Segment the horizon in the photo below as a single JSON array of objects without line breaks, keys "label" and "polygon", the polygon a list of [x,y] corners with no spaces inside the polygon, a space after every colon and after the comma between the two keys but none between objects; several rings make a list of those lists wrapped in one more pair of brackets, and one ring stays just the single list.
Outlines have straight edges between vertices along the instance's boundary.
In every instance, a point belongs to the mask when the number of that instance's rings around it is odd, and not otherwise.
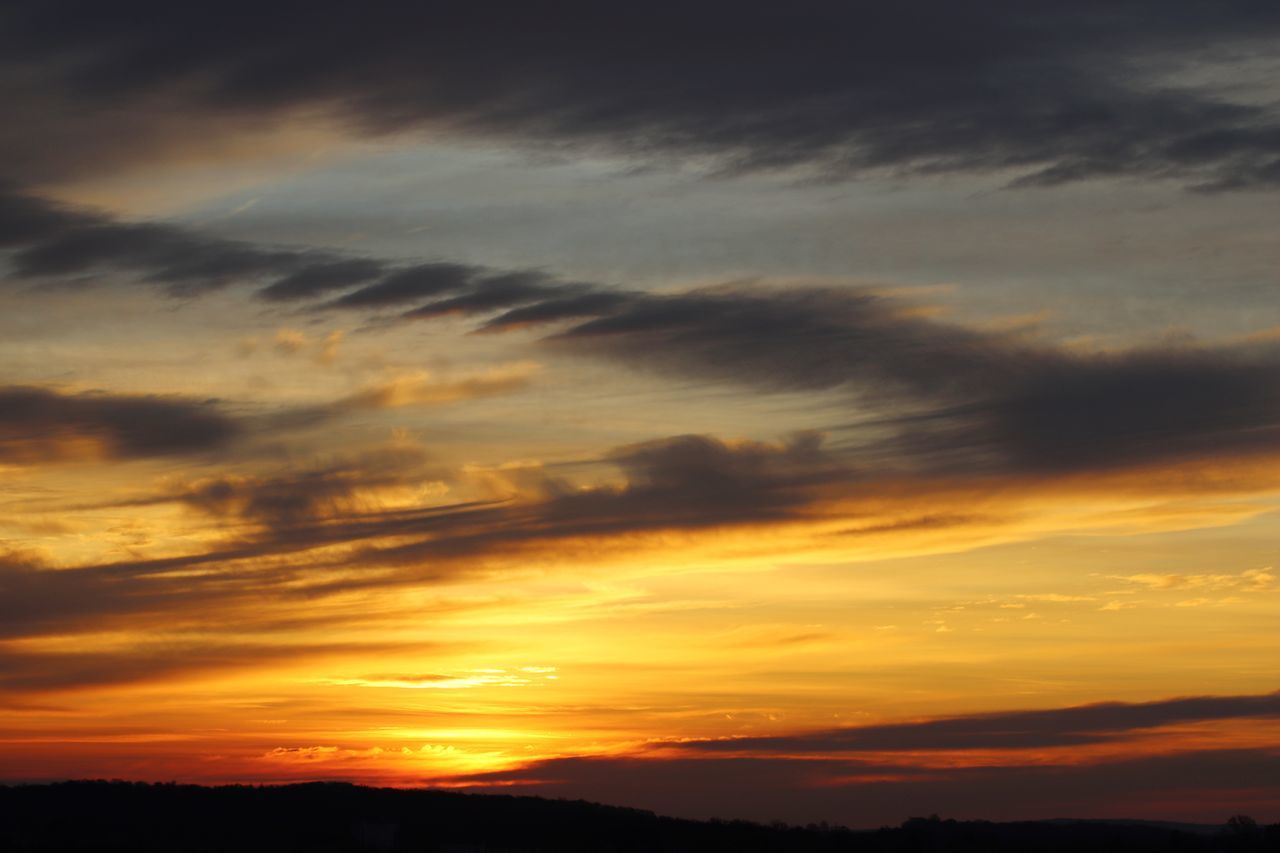
[{"label": "horizon", "polygon": [[10,113],[0,150],[0,780],[93,778],[211,784],[323,781],[587,799],[681,817],[892,826],[917,813],[996,821],[1061,818],[1280,822],[1280,241],[1274,209],[1280,186],[1280,11],[1251,2],[916,3],[479,3],[208,2],[17,0],[0,11],[0,84]]},{"label": "horizon", "polygon": [[[744,818],[691,818],[665,814],[647,809],[580,798],[554,797],[522,793],[513,788],[506,792],[423,786],[385,785],[368,785],[342,780],[313,780],[301,782],[229,783],[214,784],[115,779],[61,779],[11,782],[0,782],[0,789],[98,788],[163,789],[182,788],[203,791],[232,790],[274,791],[301,788],[345,788],[365,792],[385,792],[459,795],[484,800],[488,798],[518,799],[550,804],[584,805],[622,812],[636,812],[657,818],[706,824],[739,823],[770,829],[816,829],[846,831],[859,834],[899,828],[920,823],[989,823],[994,825],[1024,823],[1045,825],[1066,824],[1134,825],[1177,829],[1199,833],[1227,831],[1240,823],[1251,824],[1261,830],[1268,830],[1268,825],[1256,821],[1249,815],[1233,814],[1215,823],[1116,817],[1098,818],[1063,816],[1019,819],[1015,821],[993,821],[981,818],[957,819],[933,814],[911,816],[892,824],[852,826],[822,821],[805,825],[776,820],[766,822]],[[1279,822],[1270,828],[1280,828]]]}]

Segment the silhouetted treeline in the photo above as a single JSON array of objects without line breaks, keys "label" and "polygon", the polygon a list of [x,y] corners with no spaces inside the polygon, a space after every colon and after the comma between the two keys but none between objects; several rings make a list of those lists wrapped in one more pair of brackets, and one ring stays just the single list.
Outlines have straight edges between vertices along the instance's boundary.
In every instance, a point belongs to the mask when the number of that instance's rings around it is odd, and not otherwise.
[{"label": "silhouetted treeline", "polygon": [[10,853],[292,853],[333,853],[351,851],[416,851],[420,853],[525,853],[543,851],[703,853],[707,851],[814,851],[894,852],[970,851],[1019,853],[1069,851],[1145,853],[1247,853],[1280,850],[1280,824],[1262,827],[1241,815],[1216,830],[1154,824],[1075,821],[1000,823],[913,818],[899,827],[862,832],[816,824],[805,827],[735,821],[696,821],[661,817],[645,811],[573,801],[418,790],[376,789],[333,782],[282,786],[200,786],[114,782],[71,782],[46,785],[0,787],[0,850]]}]

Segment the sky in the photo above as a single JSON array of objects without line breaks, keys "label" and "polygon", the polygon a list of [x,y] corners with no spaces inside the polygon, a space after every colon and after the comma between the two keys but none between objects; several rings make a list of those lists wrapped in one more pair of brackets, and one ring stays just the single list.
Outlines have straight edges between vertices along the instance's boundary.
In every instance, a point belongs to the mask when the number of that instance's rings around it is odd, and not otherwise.
[{"label": "sky", "polygon": [[1280,5],[1248,1],[986,2],[391,3],[12,0],[0,9],[0,423],[0,781],[103,778],[210,783],[269,783],[324,779],[587,799],[683,816],[882,826],[916,815],[998,819],[1081,817],[1280,821],[1280,228]]}]

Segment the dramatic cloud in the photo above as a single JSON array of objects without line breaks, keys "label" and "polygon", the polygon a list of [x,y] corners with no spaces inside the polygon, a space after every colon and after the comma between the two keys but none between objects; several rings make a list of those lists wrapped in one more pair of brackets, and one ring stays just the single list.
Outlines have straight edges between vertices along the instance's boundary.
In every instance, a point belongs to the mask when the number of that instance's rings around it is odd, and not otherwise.
[{"label": "dramatic cloud", "polygon": [[1136,731],[1180,723],[1247,718],[1280,718],[1280,692],[1262,695],[1222,697],[1196,697],[1135,704],[1109,703],[1061,709],[1008,712],[936,719],[921,722],[859,727],[779,737],[750,737],[683,743],[680,747],[703,751],[804,754],[933,750],[1015,749],[1078,745],[1120,740]]},{"label": "dramatic cloud", "polygon": [[[486,316],[477,331],[494,332],[569,321],[572,325],[549,338],[564,352],[603,357],[658,371],[773,391],[843,391],[901,414],[899,454],[947,465],[1046,471],[1098,468],[1201,455],[1274,449],[1280,420],[1280,346],[1264,340],[1229,347],[1186,344],[1113,352],[1068,351],[1007,333],[971,328],[933,318],[911,306],[867,290],[803,287],[773,290],[732,285],[661,296],[560,280],[539,271],[503,271],[443,262],[411,266],[305,250],[282,250],[210,238],[172,226],[121,223],[103,216],[65,209],[25,194],[0,194],[0,244],[11,248],[18,278],[70,277],[121,268],[181,294],[238,281],[264,282],[258,294],[269,301],[310,301],[317,310],[392,308],[418,302],[398,316],[400,320],[427,320],[453,314]],[[403,397],[373,391],[351,398],[351,406]],[[351,292],[315,306],[314,298],[340,288]]]},{"label": "dramatic cloud", "polygon": [[[402,546],[408,556],[455,555],[571,538],[671,527],[685,529],[823,515],[843,501],[865,499],[889,479],[926,502],[913,513],[862,518],[856,533],[961,526],[973,520],[953,506],[928,503],[940,480],[977,474],[1039,478],[1272,454],[1280,444],[1280,348],[1266,338],[1230,345],[1181,344],[1110,351],[1067,349],[1019,333],[964,326],[900,300],[861,288],[731,285],[662,294],[615,290],[532,271],[502,271],[445,262],[411,265],[211,240],[170,226],[126,224],[12,193],[3,197],[5,230],[18,276],[124,267],[173,290],[199,280],[209,287],[237,262],[269,301],[296,300],[316,310],[394,310],[399,323],[461,313],[478,317],[477,331],[492,333],[558,323],[541,343],[551,351],[753,390],[825,393],[860,413],[839,455],[823,450],[821,465],[809,465],[793,447],[781,457],[791,469],[744,467],[761,454],[703,438],[660,443],[640,456],[612,455],[628,480],[621,488],[556,486],[542,493],[547,503],[508,511],[492,529],[455,530]],[[4,451],[10,460],[153,455],[218,446],[235,428],[208,405],[169,400],[56,395],[25,390],[33,404],[14,408]],[[355,411],[455,402],[517,391],[530,381],[533,363],[519,362],[487,373],[441,379],[408,372],[328,404],[281,411],[266,425],[284,431]],[[255,480],[217,482],[215,491],[248,506],[262,505],[264,484]],[[354,539],[371,538],[378,525],[363,517]],[[282,333],[276,344],[287,351],[299,345],[298,333]],[[329,524],[318,541],[341,541],[341,524]],[[324,478],[312,497],[323,505],[334,483]],[[317,301],[334,290],[348,291],[326,302]],[[182,425],[160,426],[186,412]],[[117,234],[142,236],[114,245]],[[200,263],[184,261],[189,248]]]},{"label": "dramatic cloud", "polygon": [[951,816],[1266,817],[1280,804],[1273,565],[1280,458],[1280,336],[1268,311],[1276,239],[1264,208],[1280,185],[1279,8],[1251,0],[1081,0],[1075,3],[905,1],[479,3],[14,0],[0,4],[0,365],[0,770],[11,778],[107,776],[247,781],[318,776],[580,796],[689,814],[880,823],[935,811]]},{"label": "dramatic cloud", "polygon": [[380,508],[383,494],[400,489],[421,488],[435,472],[426,467],[427,457],[417,448],[407,446],[371,451],[353,459],[338,461],[326,466],[272,476],[229,475],[200,480],[171,498],[216,517],[238,517],[278,528],[337,516],[350,516]]},{"label": "dramatic cloud", "polygon": [[[170,226],[124,224],[13,193],[0,196],[0,222],[18,277],[44,277],[122,268],[182,293],[235,280],[269,281],[258,294],[269,301],[308,301],[318,310],[397,308],[400,321],[425,320],[456,314],[484,317],[477,330],[490,333],[553,323],[568,324],[546,341],[564,353],[606,358],[664,373],[771,391],[838,391],[880,411],[880,431],[892,436],[868,451],[880,461],[936,471],[1059,473],[1271,452],[1280,444],[1280,347],[1265,339],[1228,346],[1180,344],[1115,351],[1068,350],[1022,336],[954,324],[872,291],[850,288],[724,286],[669,294],[649,294],[561,280],[539,271],[502,271],[444,262],[408,266],[301,250],[278,250],[208,238]],[[518,376],[498,376],[447,387],[400,381],[356,394],[336,408],[377,408],[411,402],[437,402],[511,391],[522,382]],[[350,291],[318,306],[314,299],[333,290]]]},{"label": "dramatic cloud", "polygon": [[661,531],[693,531],[751,523],[796,521],[821,512],[820,499],[823,487],[849,478],[838,457],[824,449],[817,434],[800,434],[786,443],[726,442],[707,436],[680,436],[617,449],[606,457],[625,473],[625,483],[582,488],[538,470],[531,472],[513,471],[513,505],[505,509],[478,511],[476,518],[456,517],[450,529],[416,543],[386,548],[366,556],[382,561],[412,564],[423,559],[524,551],[563,543]]},{"label": "dramatic cloud", "polygon": [[244,593],[248,584],[242,583],[233,591],[213,589],[215,585],[199,578],[174,578],[152,581],[142,572],[130,571],[133,567],[122,565],[103,568],[56,569],[33,557],[16,554],[0,556],[0,636],[6,639],[75,630],[102,629],[123,620],[142,615],[162,615],[171,625],[181,610],[194,606],[207,607]]},{"label": "dramatic cloud", "polygon": [[481,282],[461,295],[423,305],[403,315],[425,320],[451,313],[494,314],[510,303],[524,304],[486,319],[477,330],[489,333],[569,321],[570,325],[543,340],[557,352],[606,359],[672,376],[707,380],[771,392],[838,392],[849,396],[855,409],[877,409],[876,427],[892,436],[864,449],[877,464],[906,465],[917,470],[1052,474],[1274,452],[1280,443],[1280,347],[1267,338],[1229,345],[1202,345],[1191,341],[1113,351],[1066,349],[1019,334],[962,326],[870,290],[850,288],[724,286],[664,295],[608,290],[581,284],[524,284],[519,278],[507,289]]},{"label": "dramatic cloud", "polygon": [[[230,527],[233,538],[207,550],[179,556],[53,568],[29,557],[13,556],[0,561],[0,634],[35,635],[127,617],[166,614],[169,620],[189,618],[210,606],[268,606],[355,590],[440,582],[485,569],[473,558],[528,553],[578,540],[800,519],[814,509],[822,487],[846,476],[815,435],[800,435],[787,444],[727,443],[706,437],[685,436],[618,449],[607,458],[626,474],[623,484],[581,488],[536,469],[505,471],[505,494],[495,500],[440,504],[441,486],[463,475],[434,469],[425,455],[412,448],[393,448],[317,467],[268,475],[227,475],[202,479],[170,492],[86,509],[180,504],[221,521],[247,521],[247,528]],[[324,551],[333,546],[358,546],[336,557]]]},{"label": "dramatic cloud", "polygon": [[390,260],[349,256],[325,250],[268,246],[207,236],[196,230],[168,224],[127,222],[102,213],[65,206],[31,194],[0,186],[0,250],[7,251],[14,280],[35,282],[92,280],[92,276],[123,276],[163,288],[172,295],[188,297],[231,285],[257,286],[256,296],[270,303],[303,302],[346,289],[350,291],[317,308],[380,310],[460,291],[456,297],[432,301],[407,313],[417,318],[485,313],[566,294],[588,293],[591,285],[560,282],[548,275],[534,270],[498,270],[439,261],[407,266]]},{"label": "dramatic cloud", "polygon": [[277,276],[301,275],[305,272],[330,269],[336,260],[328,254],[266,248],[242,242],[207,237],[180,227],[153,223],[124,223],[104,214],[61,206],[40,198],[0,187],[0,247],[11,251],[12,275],[19,279],[72,279],[108,273],[132,275],[184,296],[232,284]]},{"label": "dramatic cloud", "polygon": [[570,352],[604,357],[674,375],[709,379],[767,391],[839,391],[880,412],[880,426],[894,431],[893,452],[902,462],[937,470],[974,470],[1057,473],[1276,451],[1280,446],[1280,348],[1266,341],[1226,346],[1182,344],[1107,352],[1072,351],[1010,334],[969,328],[925,315],[900,302],[861,290],[798,288],[770,290],[728,287],[668,296],[637,296],[605,306],[600,315],[552,336],[549,341]]},{"label": "dramatic cloud", "polygon": [[739,758],[680,758],[652,759],[628,757],[566,758],[538,762],[521,769],[457,777],[452,781],[475,790],[508,793],[515,784],[523,794],[584,799],[651,809],[664,814],[700,818],[747,815],[757,820],[781,819],[794,822],[829,820],[857,827],[875,827],[932,812],[956,818],[1041,819],[1079,816],[1129,818],[1137,808],[1142,814],[1173,820],[1222,821],[1221,815],[1243,806],[1266,808],[1279,793],[1280,756],[1269,750],[1209,750],[1077,764],[922,768],[904,764],[863,762],[835,759]]},{"label": "dramatic cloud", "polygon": [[861,389],[932,399],[969,399],[989,387],[1013,384],[1042,364],[1060,360],[1054,352],[1010,336],[970,329],[929,318],[915,307],[863,289],[798,287],[769,289],[729,285],[677,294],[635,296],[553,336],[552,341],[581,352],[598,354],[657,370],[774,391]]},{"label": "dramatic cloud", "polygon": [[707,512],[728,518],[778,514],[780,518],[812,501],[816,487],[852,478],[850,472],[842,468],[838,457],[823,447],[823,437],[816,433],[800,433],[783,444],[741,441],[729,443],[706,436],[688,435],[642,443],[613,451],[608,457],[626,473],[628,486],[618,497],[664,506],[687,514],[690,523],[705,521]]},{"label": "dramatic cloud", "polygon": [[284,301],[317,296],[335,290],[345,289],[377,277],[384,271],[383,265],[377,261],[362,259],[347,259],[310,265],[277,281],[260,291],[261,298],[273,301]]},{"label": "dramatic cloud", "polygon": [[[952,475],[978,472],[1041,476],[1274,451],[1280,411],[1277,358],[1267,347],[1169,349],[1113,354],[1079,354],[1008,335],[949,324],[874,293],[852,290],[722,288],[667,296],[628,295],[550,339],[555,346],[763,390],[831,391],[887,407],[876,428],[890,433],[871,444],[858,440],[836,451],[811,432],[775,444],[688,434],[622,447],[598,458],[616,469],[618,478],[576,483],[535,465],[477,472],[434,470],[418,450],[388,450],[291,470],[210,475],[158,495],[103,506],[180,504],[224,521],[234,539],[187,555],[49,570],[17,568],[4,575],[15,599],[31,603],[13,617],[36,630],[120,613],[186,611],[193,602],[305,594],[317,597],[357,589],[435,583],[501,560],[554,550],[564,560],[577,547],[645,534],[798,523],[825,525],[828,533],[906,535],[1006,524],[1007,505],[988,502],[971,512],[974,489]],[[36,388],[5,391],[3,462],[33,462],[84,457],[88,451],[120,459],[219,447],[238,427],[207,404],[153,398],[57,394]],[[439,382],[423,376],[371,388],[324,407],[279,416],[307,422],[351,411],[443,402],[509,392],[528,382],[529,370],[516,365],[508,371]],[[340,556],[322,553],[335,545],[348,549]],[[438,498],[457,487],[447,506]],[[1062,735],[1083,743],[1092,736]]]},{"label": "dramatic cloud", "polygon": [[481,331],[503,331],[526,326],[534,326],[569,319],[598,316],[620,310],[643,299],[640,294],[617,291],[603,291],[598,290],[574,295],[558,296],[539,301],[535,304],[510,310],[490,319],[481,327]]},{"label": "dramatic cloud", "polygon": [[[382,553],[353,553],[347,560],[313,556],[331,546],[348,546],[397,535],[419,538],[441,531],[449,532],[486,519],[482,503],[383,510],[334,518],[326,515],[354,502],[340,494],[310,502],[280,484],[252,487],[236,484],[241,494],[230,495],[213,483],[205,493],[145,500],[146,504],[201,501],[201,510],[227,513],[224,518],[246,517],[256,529],[250,535],[233,539],[219,547],[184,555],[54,567],[35,557],[0,554],[0,638],[41,636],[74,630],[102,630],[116,626],[162,626],[171,630],[180,625],[208,623],[210,608],[219,608],[218,631],[251,629],[262,614],[292,614],[298,602],[354,590],[446,581],[467,572],[468,565],[416,565],[398,573],[388,571]],[[315,618],[321,624],[356,619],[362,614],[346,613]],[[502,515],[489,515],[491,521],[502,521]]]},{"label": "dramatic cloud", "polygon": [[464,294],[447,299],[431,302],[405,313],[404,317],[410,319],[427,319],[454,314],[473,314],[491,312],[560,295],[567,292],[585,292],[590,289],[587,285],[569,285],[554,283],[543,274],[515,272],[484,279],[477,282]]},{"label": "dramatic cloud", "polygon": [[462,289],[471,284],[485,273],[481,268],[451,263],[439,262],[419,265],[399,270],[374,283],[347,294],[333,301],[328,307],[358,309],[373,309],[413,302]]},{"label": "dramatic cloud", "polygon": [[[175,148],[199,148],[202,135],[262,132],[278,121],[319,114],[359,135],[421,128],[520,144],[586,147],[647,157],[701,155],[727,170],[811,166],[835,172],[1017,169],[1024,184],[1048,184],[1114,174],[1165,177],[1219,187],[1272,186],[1280,177],[1276,156],[1280,124],[1258,89],[1234,92],[1177,72],[1221,64],[1224,52],[1255,53],[1280,30],[1280,13],[1265,5],[1239,0],[1212,4],[1134,0],[1030,7],[1009,1],[982,8],[933,0],[901,4],[809,0],[786,8],[716,1],[607,8],[579,0],[534,9],[508,0],[446,9],[380,2],[354,9],[335,0],[309,4],[304,15],[291,7],[234,2],[196,6],[134,0],[109,11],[85,0],[11,3],[3,12],[2,72],[24,134],[12,134],[0,152],[6,173],[46,180],[124,165]],[[179,104],[189,129],[172,120]]]},{"label": "dramatic cloud", "polygon": [[229,443],[241,430],[239,424],[219,411],[212,403],[165,397],[87,393],[71,394],[35,387],[0,387],[0,464],[23,465],[102,458],[125,459],[192,453],[217,449]]}]

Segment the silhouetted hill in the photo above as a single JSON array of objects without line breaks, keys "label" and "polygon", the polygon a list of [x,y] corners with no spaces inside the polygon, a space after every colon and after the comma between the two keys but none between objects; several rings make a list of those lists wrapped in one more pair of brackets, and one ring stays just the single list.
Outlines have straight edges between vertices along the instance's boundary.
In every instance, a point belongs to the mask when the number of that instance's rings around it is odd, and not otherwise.
[{"label": "silhouetted hill", "polygon": [[1216,835],[1222,833],[1226,827],[1220,825],[1167,821],[1162,821],[1139,819],[1056,819],[1042,822],[1051,824],[1066,825],[1085,823],[1116,825],[1132,825],[1174,830],[1199,835]]},{"label": "silhouetted hill", "polygon": [[825,826],[794,827],[734,821],[696,821],[661,817],[645,811],[573,801],[418,790],[378,789],[331,782],[281,786],[200,786],[114,782],[69,782],[49,785],[0,786],[0,849],[8,853],[223,853],[333,853],[349,851],[420,851],[426,853],[529,853],[540,851],[638,852],[769,851],[982,851],[986,853],[1043,851],[1233,853],[1280,850],[1280,824],[1262,828],[1240,817],[1212,834],[1141,822],[1065,821],[998,823],[913,818],[899,827],[864,832]]}]

